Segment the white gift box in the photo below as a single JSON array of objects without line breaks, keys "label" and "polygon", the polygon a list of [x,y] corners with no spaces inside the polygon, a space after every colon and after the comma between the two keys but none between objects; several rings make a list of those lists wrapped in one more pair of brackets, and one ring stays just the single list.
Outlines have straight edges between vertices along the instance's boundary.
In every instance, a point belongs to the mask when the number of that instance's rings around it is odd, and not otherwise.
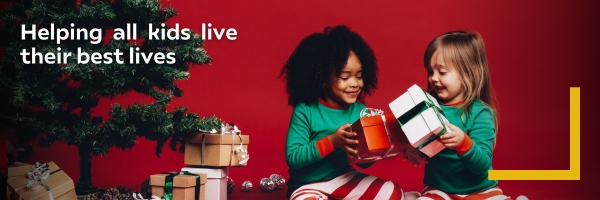
[{"label": "white gift box", "polygon": [[185,167],[180,170],[183,171],[187,171],[194,174],[207,174],[207,181],[205,185],[205,199],[210,200],[227,200],[227,185],[228,167],[218,168],[211,168],[189,167]]},{"label": "white gift box", "polygon": [[445,147],[437,138],[447,132],[451,132],[449,128],[447,128],[446,123],[448,121],[443,114],[440,106],[434,98],[415,84],[408,89],[409,90],[389,104],[390,109],[399,122],[411,145],[427,155],[431,157],[443,150]]}]

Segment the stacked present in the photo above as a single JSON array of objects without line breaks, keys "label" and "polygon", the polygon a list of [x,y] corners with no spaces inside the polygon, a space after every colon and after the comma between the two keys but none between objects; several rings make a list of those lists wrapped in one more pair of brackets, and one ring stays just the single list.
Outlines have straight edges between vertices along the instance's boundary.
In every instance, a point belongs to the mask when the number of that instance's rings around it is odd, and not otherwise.
[{"label": "stacked present", "polygon": [[[241,135],[241,131],[235,125],[221,124],[221,130],[202,131],[196,134],[192,134],[185,138],[185,149],[184,164],[189,165],[181,169],[182,172],[169,174],[170,173],[152,175],[150,180],[152,187],[152,191],[153,195],[166,197],[172,195],[172,199],[199,199],[222,200],[227,199],[227,176],[229,171],[229,167],[241,167],[246,166],[249,158],[247,147],[249,140],[249,135]],[[167,195],[166,185],[173,185],[172,192]],[[189,175],[199,175],[199,182],[194,178]],[[199,192],[194,193],[197,186],[200,183]],[[167,184],[165,180],[172,180],[172,183]]]},{"label": "stacked present", "polygon": [[205,183],[207,193],[205,193],[206,199],[209,200],[213,199],[218,200],[223,200],[227,199],[227,176],[229,171],[228,168],[207,168],[195,167],[189,166],[191,167],[185,167],[180,170],[196,174],[202,174],[206,175],[206,185]]},{"label": "stacked present", "polygon": [[200,174],[196,173],[194,174],[184,171],[176,173],[166,173],[151,175],[150,180],[150,185],[152,189],[152,196],[162,196],[166,199],[183,200],[189,199],[200,200],[205,200],[205,189],[204,185],[206,184],[207,180],[206,174]]},{"label": "stacked present", "polygon": [[186,139],[184,163],[187,165],[217,167],[228,167],[233,166],[237,167],[246,166],[250,155],[247,152],[247,147],[249,140],[249,135],[241,135],[241,133],[234,125],[232,129],[227,125],[223,125],[222,131],[218,132],[213,131],[189,135]]},{"label": "stacked present", "polygon": [[359,142],[356,148],[358,152],[358,156],[350,159],[350,163],[357,164],[366,163],[384,159],[392,158],[399,154],[402,150],[408,146],[408,142],[394,116],[390,114],[383,114],[383,110],[366,108],[361,111],[361,118],[351,125],[351,131],[356,132],[357,134],[357,139]]},{"label": "stacked present", "polygon": [[411,145],[415,147],[428,156],[431,157],[443,150],[445,147],[442,143],[437,140],[441,135],[451,131],[446,124],[447,120],[444,115],[440,106],[434,98],[416,85],[414,85],[403,94],[388,105],[396,118]]},{"label": "stacked present", "polygon": [[8,173],[9,177],[7,183],[13,199],[36,200],[71,200],[77,198],[74,188],[74,184],[71,178],[53,162],[45,163],[39,163],[39,162],[33,165],[9,166]]}]

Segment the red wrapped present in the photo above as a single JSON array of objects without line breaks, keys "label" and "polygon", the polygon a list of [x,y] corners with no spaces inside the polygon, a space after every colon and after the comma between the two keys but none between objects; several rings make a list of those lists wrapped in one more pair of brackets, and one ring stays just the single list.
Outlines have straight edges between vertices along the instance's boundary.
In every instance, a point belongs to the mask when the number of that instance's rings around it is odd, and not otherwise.
[{"label": "red wrapped present", "polygon": [[381,110],[365,109],[361,115],[362,117],[352,124],[350,131],[356,132],[359,143],[356,147],[358,153],[358,157],[350,159],[350,163],[356,164],[372,162],[378,160],[392,158],[398,155],[402,150],[410,145],[401,128],[392,114],[383,114]]}]

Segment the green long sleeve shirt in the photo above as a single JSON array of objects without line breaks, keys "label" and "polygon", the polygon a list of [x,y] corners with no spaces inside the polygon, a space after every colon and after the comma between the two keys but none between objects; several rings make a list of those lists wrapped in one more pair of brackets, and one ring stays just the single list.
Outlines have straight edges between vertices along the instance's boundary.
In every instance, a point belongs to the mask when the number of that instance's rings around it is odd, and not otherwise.
[{"label": "green long sleeve shirt", "polygon": [[460,194],[469,194],[495,187],[499,182],[495,180],[488,180],[488,170],[492,170],[492,161],[493,145],[496,131],[495,129],[494,116],[491,109],[478,101],[474,101],[471,106],[470,113],[463,123],[461,119],[461,111],[459,107],[451,106],[441,106],[444,113],[449,122],[464,131],[473,142],[471,147],[464,155],[458,155],[454,149],[447,148],[429,159],[425,169],[424,183],[449,193]]},{"label": "green long sleeve shirt", "polygon": [[306,184],[321,181],[328,181],[349,171],[351,167],[343,149],[337,149],[333,150],[329,144],[327,144],[332,151],[324,153],[318,149],[319,141],[324,140],[328,143],[326,136],[335,132],[341,125],[355,122],[360,116],[360,112],[365,106],[359,103],[350,104],[348,108],[338,109],[325,106],[317,100],[311,103],[300,103],[295,106],[291,118],[286,141],[286,161],[289,168],[288,172],[290,177],[287,183],[288,187],[287,196],[289,197],[293,191]]}]

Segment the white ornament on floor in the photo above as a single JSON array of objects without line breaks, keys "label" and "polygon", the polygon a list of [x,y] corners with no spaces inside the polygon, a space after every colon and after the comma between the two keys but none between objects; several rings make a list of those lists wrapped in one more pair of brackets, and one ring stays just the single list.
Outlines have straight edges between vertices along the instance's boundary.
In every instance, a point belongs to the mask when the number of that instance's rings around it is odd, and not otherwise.
[{"label": "white ornament on floor", "polygon": [[514,200],[530,200],[525,196],[521,195],[519,196]]}]

